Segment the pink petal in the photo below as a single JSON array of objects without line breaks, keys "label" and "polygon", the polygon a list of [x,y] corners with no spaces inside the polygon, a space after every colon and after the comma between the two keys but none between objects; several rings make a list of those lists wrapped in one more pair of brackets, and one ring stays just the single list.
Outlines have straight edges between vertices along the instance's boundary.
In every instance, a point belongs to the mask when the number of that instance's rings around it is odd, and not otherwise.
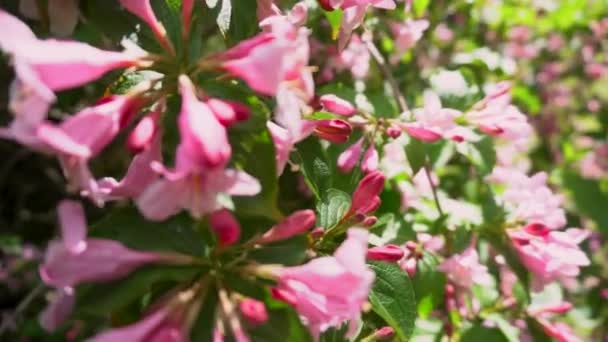
[{"label": "pink petal", "polygon": [[87,228],[84,210],[80,202],[65,200],[58,205],[58,213],[62,235],[63,242],[66,248],[72,252],[77,254],[83,251],[86,247],[86,242]]}]

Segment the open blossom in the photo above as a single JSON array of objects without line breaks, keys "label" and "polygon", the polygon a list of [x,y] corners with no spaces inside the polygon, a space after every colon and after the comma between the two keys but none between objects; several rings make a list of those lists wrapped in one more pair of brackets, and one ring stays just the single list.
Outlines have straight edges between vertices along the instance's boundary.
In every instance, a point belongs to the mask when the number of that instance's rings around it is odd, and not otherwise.
[{"label": "open blossom", "polygon": [[58,207],[62,233],[62,241],[51,241],[47,249],[44,262],[40,267],[40,276],[46,284],[61,288],[70,287],[86,282],[108,281],[125,276],[135,269],[145,264],[162,260],[163,256],[153,253],[134,251],[115,241],[106,239],[86,238],[86,224],[82,207],[76,202],[65,201]]},{"label": "open blossom", "polygon": [[577,276],[580,271],[580,267],[589,265],[590,261],[578,245],[587,238],[588,232],[580,229],[570,228],[564,231],[555,231],[540,223],[531,223],[522,228],[509,231],[508,234],[522,262],[534,276],[532,285],[534,289],[539,290],[549,283],[555,281],[563,281]]},{"label": "open blossom", "polygon": [[540,222],[552,229],[557,229],[563,227],[566,223],[565,213],[561,206],[563,201],[563,197],[554,193],[547,185],[547,174],[542,171],[532,176],[528,176],[521,171],[513,168],[496,167],[488,179],[505,185],[506,189],[500,197],[503,199],[509,212],[509,218],[514,221],[533,222]]},{"label": "open blossom", "polygon": [[9,106],[15,117],[9,128],[8,133],[3,135],[35,148],[40,148],[40,143],[37,138],[36,131],[38,125],[44,121],[48,108],[56,100],[53,91],[64,90],[75,87],[96,79],[112,69],[129,67],[138,63],[139,57],[124,53],[101,50],[83,43],[72,41],[62,41],[50,39],[40,41],[27,26],[16,18],[0,9],[0,26],[4,28],[0,34],[0,49],[7,53],[15,70],[16,78],[11,87],[11,97],[9,101]]},{"label": "open blossom", "polygon": [[183,315],[178,312],[174,312],[168,307],[160,307],[143,318],[139,321],[130,325],[113,329],[93,337],[90,342],[136,341],[174,341],[176,342],[187,341],[189,332],[186,329]]},{"label": "open blossom", "polygon": [[430,24],[428,20],[424,19],[416,20],[407,19],[404,23],[396,23],[398,22],[391,23],[391,28],[393,35],[395,38],[395,43],[396,51],[392,57],[392,62],[397,62],[407,50],[415,46],[416,42],[421,39],[423,34],[428,28]]},{"label": "open blossom", "polygon": [[489,285],[491,282],[491,277],[486,266],[480,264],[478,254],[474,247],[470,246],[463,252],[452,256],[439,265],[438,269],[445,273],[450,282],[459,287],[466,289],[470,289],[474,284],[485,285]]},{"label": "open blossom", "polygon": [[417,139],[427,142],[434,142],[443,138],[457,141],[470,140],[474,139],[474,135],[468,128],[460,126],[454,120],[462,114],[458,110],[443,108],[440,99],[437,94],[427,89],[424,94],[424,107],[413,110],[415,121],[401,124],[402,129],[411,136]]},{"label": "open blossom", "polygon": [[336,251],[334,256],[317,258],[304,265],[282,269],[279,273],[279,279],[278,286],[275,290],[275,295],[294,306],[303,321],[311,330],[315,336],[331,327],[337,327],[347,320],[351,321],[351,328],[355,327],[360,317],[360,313],[374,279],[374,274],[365,263],[368,233],[360,229],[350,229],[348,233],[348,237]]},{"label": "open blossom", "polygon": [[176,152],[176,164],[174,170],[169,170],[159,163],[153,163],[153,167],[162,177],[151,184],[137,199],[137,205],[145,217],[152,220],[163,220],[177,213],[183,209],[187,210],[195,217],[200,217],[205,214],[222,208],[218,200],[219,194],[253,196],[261,190],[259,182],[248,174],[242,171],[224,168],[231,154],[231,147],[228,141],[226,129],[219,121],[206,103],[201,101],[197,98],[196,91],[192,83],[187,77],[182,75],[179,80],[182,105],[178,120],[178,124],[181,140]]}]

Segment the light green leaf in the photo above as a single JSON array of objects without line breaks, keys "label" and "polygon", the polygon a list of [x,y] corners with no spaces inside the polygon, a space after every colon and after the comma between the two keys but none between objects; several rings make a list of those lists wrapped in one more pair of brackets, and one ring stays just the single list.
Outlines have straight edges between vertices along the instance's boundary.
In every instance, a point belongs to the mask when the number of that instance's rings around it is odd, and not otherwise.
[{"label": "light green leaf", "polygon": [[375,262],[371,262],[370,267],[376,274],[374,285],[369,294],[369,298],[373,310],[387,322],[395,331],[400,341],[406,341],[411,335],[414,329],[416,317],[416,304],[414,292],[411,281],[405,272],[397,265],[393,263]]},{"label": "light green leaf", "polygon": [[351,203],[350,196],[344,192],[336,189],[328,189],[322,200],[317,205],[318,221],[318,225],[327,229],[334,227],[346,213],[350,207]]}]

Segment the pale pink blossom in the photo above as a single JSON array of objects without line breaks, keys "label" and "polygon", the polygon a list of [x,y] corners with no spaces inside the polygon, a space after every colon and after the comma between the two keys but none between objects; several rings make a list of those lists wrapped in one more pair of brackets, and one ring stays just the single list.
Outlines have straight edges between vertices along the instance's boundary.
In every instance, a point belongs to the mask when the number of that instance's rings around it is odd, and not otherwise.
[{"label": "pale pink blossom", "polygon": [[83,209],[77,202],[62,202],[59,208],[59,214],[62,233],[62,241],[52,240],[47,249],[45,259],[39,270],[41,278],[46,284],[61,288],[68,287],[88,282],[102,282],[124,277],[135,269],[145,264],[162,260],[162,256],[154,253],[142,252],[131,250],[118,242],[106,239],[86,238],[86,229]]},{"label": "pale pink blossom", "polygon": [[427,142],[434,142],[443,138],[453,140],[459,142],[465,140],[473,140],[475,135],[467,128],[456,124],[455,119],[461,115],[461,112],[453,109],[443,108],[439,96],[428,89],[424,94],[424,108],[414,109],[413,113],[416,121],[402,123],[401,126],[406,133],[415,138]]},{"label": "pale pink blossom", "polygon": [[392,10],[396,8],[396,3],[392,0],[330,0],[329,3],[330,7],[334,9],[340,8],[343,10],[342,21],[340,27],[339,38],[338,40],[339,50],[342,50],[346,45],[353,31],[360,26],[364,19],[366,13],[369,8],[372,7],[381,9]]},{"label": "pale pink blossom", "polygon": [[59,289],[54,293],[54,297],[45,309],[41,313],[39,317],[40,324],[47,332],[54,332],[67,320],[72,312],[75,302],[74,290],[70,287],[64,287]]},{"label": "pale pink blossom", "polygon": [[581,267],[591,264],[588,258],[578,245],[587,238],[588,232],[580,229],[570,228],[564,231],[554,231],[542,224],[528,224],[527,226],[509,231],[508,234],[522,262],[533,275],[532,287],[536,290],[540,290],[547,284],[554,281],[566,281],[577,276]]},{"label": "pale pink blossom", "polygon": [[361,138],[345,150],[339,156],[337,162],[338,170],[344,173],[350,172],[355,166],[358,162],[361,155],[364,140],[365,139]]},{"label": "pale pink blossom", "polygon": [[276,157],[277,175],[281,175],[287,163],[290,154],[295,144],[301,141],[307,137],[313,132],[315,125],[304,122],[300,127],[300,129],[294,136],[286,129],[269,120],[267,126],[275,147]]},{"label": "pale pink blossom", "polygon": [[377,170],[379,165],[379,155],[374,145],[370,145],[365,152],[362,159],[361,164],[361,170],[365,173],[373,172]]},{"label": "pale pink blossom", "polygon": [[321,96],[319,100],[324,109],[329,112],[339,115],[344,116],[351,116],[356,113],[356,108],[349,102],[333,94],[328,94]]},{"label": "pale pink blossom", "polygon": [[304,265],[286,268],[279,271],[278,285],[274,292],[279,297],[295,307],[304,323],[310,328],[313,336],[317,336],[329,328],[339,326],[346,321],[351,321],[350,334],[360,320],[360,314],[374,279],[374,274],[365,263],[368,233],[360,229],[349,229],[347,238],[332,256],[316,258]]},{"label": "pale pink blossom", "polygon": [[93,342],[138,341],[161,341],[184,342],[189,340],[189,334],[186,330],[182,315],[173,311],[168,307],[162,307],[150,313],[137,322],[130,325],[109,330],[98,335],[88,341]]},{"label": "pale pink blossom", "polygon": [[441,263],[437,268],[446,274],[448,279],[453,284],[464,289],[470,289],[474,284],[483,285],[487,285],[491,284],[492,279],[485,265],[480,264],[478,254],[474,247],[470,246],[466,250],[459,254],[455,254]]},{"label": "pale pink blossom", "polygon": [[430,24],[428,20],[424,19],[416,20],[408,19],[402,23],[395,22],[391,23],[391,29],[394,37],[395,47],[396,50],[391,59],[394,63],[398,62],[405,52],[415,46],[415,45],[422,37],[424,32],[428,29]]}]

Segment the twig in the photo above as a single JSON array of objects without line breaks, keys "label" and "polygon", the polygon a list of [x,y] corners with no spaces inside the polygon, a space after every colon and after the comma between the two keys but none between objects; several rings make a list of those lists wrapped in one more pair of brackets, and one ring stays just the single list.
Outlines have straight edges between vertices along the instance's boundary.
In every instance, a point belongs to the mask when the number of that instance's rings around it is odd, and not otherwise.
[{"label": "twig", "polygon": [[409,110],[407,104],[403,95],[399,89],[398,84],[387,65],[386,61],[378,49],[373,42],[373,39],[365,39],[366,45],[372,56],[380,68],[386,79],[388,81],[398,105],[401,112],[408,112]]},{"label": "twig", "polygon": [[434,201],[438,212],[441,217],[445,216],[441,206],[435,185],[433,182],[430,172],[430,168],[429,164],[428,159],[427,159],[423,168],[427,179],[431,188]]}]

